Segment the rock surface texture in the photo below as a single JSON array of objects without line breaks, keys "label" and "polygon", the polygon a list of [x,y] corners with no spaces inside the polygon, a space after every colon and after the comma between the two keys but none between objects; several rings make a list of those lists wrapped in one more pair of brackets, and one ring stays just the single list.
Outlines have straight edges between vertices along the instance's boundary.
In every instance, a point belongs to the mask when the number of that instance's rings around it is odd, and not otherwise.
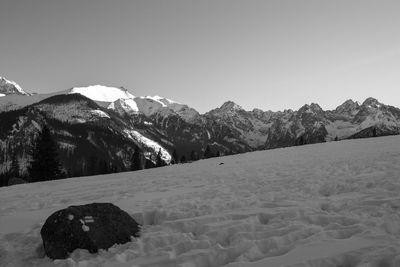
[{"label": "rock surface texture", "polygon": [[41,230],[41,234],[46,255],[52,259],[65,259],[72,252],[76,249],[86,249],[91,253],[95,253],[100,249],[107,249],[116,244],[123,244],[131,241],[131,237],[139,237],[140,226],[129,214],[114,205],[110,203],[93,203],[79,206],[72,206],[54,213],[47,219]]}]

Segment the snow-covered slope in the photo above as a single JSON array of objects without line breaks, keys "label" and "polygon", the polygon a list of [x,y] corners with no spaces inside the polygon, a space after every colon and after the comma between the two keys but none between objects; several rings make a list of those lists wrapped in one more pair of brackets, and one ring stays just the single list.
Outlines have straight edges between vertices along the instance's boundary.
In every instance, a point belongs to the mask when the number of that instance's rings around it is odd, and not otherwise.
[{"label": "snow-covered slope", "polygon": [[13,110],[20,109],[33,104],[41,101],[50,97],[61,94],[64,94],[68,91],[61,91],[63,92],[59,92],[48,94],[43,94],[23,95],[13,94],[7,95],[3,97],[0,97],[0,112],[3,112]]},{"label": "snow-covered slope", "polygon": [[117,112],[122,115],[134,115],[140,113],[149,116],[156,114],[163,116],[178,115],[187,122],[191,122],[197,119],[200,114],[195,110],[185,105],[163,97],[157,96],[136,97],[123,87],[113,87],[101,85],[94,85],[83,87],[75,87],[71,89],[50,94],[40,94],[30,95],[26,93],[15,83],[4,79],[0,77],[0,97],[5,97],[0,99],[0,112],[17,109],[36,103],[42,100],[55,95],[72,94],[78,93],[87,97],[92,100]]},{"label": "snow-covered slope", "polygon": [[[161,145],[154,141],[144,136],[140,133],[138,131],[132,130],[126,130],[125,132],[129,138],[130,138],[141,143],[146,147],[151,149],[151,151],[161,152],[161,157],[168,165],[171,161],[171,156],[166,149],[164,149]],[[151,158],[153,154],[149,153],[145,153],[146,158]]]},{"label": "snow-covered slope", "polygon": [[[10,110],[17,109],[33,103],[37,102],[38,97],[35,95],[31,95],[25,92],[16,82],[8,80],[0,76],[0,112]],[[45,98],[40,98],[41,100]]]},{"label": "snow-covered slope", "polygon": [[[236,267],[243,266],[284,267],[347,266],[358,267],[373,266],[400,267],[400,199],[398,193],[400,189],[400,136],[378,138],[352,140],[257,152],[199,161],[193,163],[140,171],[14,186],[0,189],[0,266],[192,266],[217,266]],[[68,260],[52,261],[44,256],[41,246],[40,229],[46,218],[55,211],[72,205],[93,202],[111,202],[125,210],[143,225],[142,236],[124,245],[117,245],[107,251],[91,254],[84,250],[76,250]]]},{"label": "snow-covered slope", "polygon": [[128,92],[128,90],[122,87],[118,88],[114,87],[110,87],[101,85],[91,85],[93,86],[81,87],[76,87],[72,88],[69,92],[71,94],[78,93],[83,95],[95,101],[108,102],[113,102],[119,99],[124,99],[135,98],[132,94]]},{"label": "snow-covered slope", "polygon": [[190,121],[199,116],[198,112],[192,108],[188,107],[187,105],[181,104],[172,100],[158,96],[148,96],[144,97],[134,98],[139,108],[139,111],[147,116],[151,116],[157,113],[160,115],[167,116],[171,114],[177,114],[186,121]]},{"label": "snow-covered slope", "polygon": [[[52,96],[59,95],[74,94],[78,93],[85,96],[92,100],[96,101],[100,103],[105,103],[109,105],[116,101],[125,102],[123,101],[136,98],[128,90],[122,87],[114,87],[99,85],[91,85],[93,86],[81,87],[75,87],[68,90],[61,91],[49,94],[45,94],[25,95],[21,94],[17,95],[11,95],[1,98],[0,99],[0,112],[15,109],[22,108],[29,105],[36,103],[45,99]],[[128,101],[128,107],[130,104]],[[115,107],[113,105],[109,107]]]},{"label": "snow-covered slope", "polygon": [[122,98],[110,103],[107,108],[115,111],[122,115],[126,114],[128,115],[137,114],[139,111],[137,104],[133,98],[126,99],[122,99]]},{"label": "snow-covered slope", "polygon": [[16,82],[9,80],[5,79],[4,77],[0,77],[0,97],[2,96],[14,94],[21,95],[30,95],[24,91]]},{"label": "snow-covered slope", "polygon": [[[9,169],[10,155],[16,153],[20,161],[29,162],[29,145],[34,139],[40,127],[33,127],[39,125],[47,125],[51,130],[56,141],[60,144],[59,157],[64,169],[73,176],[79,176],[79,172],[85,172],[86,175],[90,174],[88,163],[91,157],[97,157],[96,161],[104,160],[112,167],[122,171],[130,168],[130,162],[134,148],[139,147],[144,153],[146,158],[155,162],[157,153],[161,150],[163,159],[169,164],[171,156],[164,147],[165,143],[150,139],[154,137],[143,130],[138,129],[113,112],[100,106],[94,101],[80,94],[70,94],[52,96],[40,102],[14,112],[0,113],[0,118],[2,128],[0,132],[0,173],[3,173]],[[26,170],[26,163],[20,167],[23,174]],[[66,144],[75,149],[64,149]],[[98,165],[96,162],[91,165]]]}]

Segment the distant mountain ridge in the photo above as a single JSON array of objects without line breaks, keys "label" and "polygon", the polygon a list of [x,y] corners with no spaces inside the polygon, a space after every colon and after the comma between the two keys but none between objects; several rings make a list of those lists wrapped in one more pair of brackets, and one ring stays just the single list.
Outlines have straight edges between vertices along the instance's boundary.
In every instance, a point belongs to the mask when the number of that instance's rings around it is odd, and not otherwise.
[{"label": "distant mountain ridge", "polygon": [[[188,106],[160,96],[153,96],[136,97],[123,87],[111,87],[99,85],[73,88],[55,93],[30,95],[18,88],[12,89],[12,83],[7,83],[0,90],[8,93],[0,98],[0,121],[5,123],[0,130],[0,172],[9,169],[11,152],[16,150],[22,163],[28,161],[27,150],[20,144],[31,143],[41,124],[47,124],[55,135],[60,146],[64,166],[74,172],[84,168],[91,154],[98,154],[106,161],[111,162],[121,170],[129,167],[131,154],[135,146],[142,148],[146,153],[147,158],[154,161],[155,156],[161,149],[164,162],[170,163],[173,150],[188,158],[194,153],[200,157],[208,145],[212,151],[222,154],[238,153],[256,150],[291,146],[345,139],[400,134],[400,109],[384,104],[373,98],[368,98],[362,104],[349,99],[333,110],[324,110],[316,103],[306,104],[298,110],[288,110],[275,112],[256,109],[248,112],[232,101],[227,101],[220,107],[203,114]],[[73,159],[81,156],[78,166],[74,166]]]}]

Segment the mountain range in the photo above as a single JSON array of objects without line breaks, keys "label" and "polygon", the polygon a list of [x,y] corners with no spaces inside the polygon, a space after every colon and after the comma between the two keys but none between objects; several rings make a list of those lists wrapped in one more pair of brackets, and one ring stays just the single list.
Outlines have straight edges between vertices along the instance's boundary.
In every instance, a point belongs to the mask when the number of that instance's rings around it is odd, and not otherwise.
[{"label": "mountain range", "polygon": [[203,114],[188,106],[160,96],[135,96],[123,87],[111,87],[100,85],[73,88],[49,94],[34,94],[26,92],[15,82],[0,77],[0,173],[7,171],[11,163],[12,154],[16,154],[23,173],[29,161],[29,150],[35,137],[44,124],[49,126],[59,146],[61,163],[71,176],[85,174],[92,157],[96,157],[112,164],[118,170],[125,170],[129,167],[132,154],[136,146],[143,150],[146,158],[155,162],[155,156],[160,150],[163,159],[167,164],[171,162],[171,155],[174,150],[188,158],[192,155],[202,156],[207,146],[220,154],[229,154],[346,139],[400,134],[400,109],[392,106],[386,105],[373,98],[368,98],[362,104],[349,99],[333,110],[324,110],[316,103],[303,105],[299,110],[265,111],[258,109],[247,111],[233,101],[227,101],[221,106]]}]

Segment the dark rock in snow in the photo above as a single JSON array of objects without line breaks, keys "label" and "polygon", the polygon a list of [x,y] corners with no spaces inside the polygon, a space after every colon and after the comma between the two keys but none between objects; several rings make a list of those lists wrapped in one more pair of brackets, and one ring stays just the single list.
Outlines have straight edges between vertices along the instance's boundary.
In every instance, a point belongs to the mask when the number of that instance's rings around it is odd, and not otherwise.
[{"label": "dark rock in snow", "polygon": [[46,255],[52,259],[65,259],[76,249],[86,249],[91,253],[95,253],[100,249],[107,249],[116,244],[123,244],[131,241],[131,237],[139,237],[140,226],[129,214],[114,205],[110,203],[94,203],[78,206],[72,206],[54,213],[47,219],[41,230],[41,234]]}]

